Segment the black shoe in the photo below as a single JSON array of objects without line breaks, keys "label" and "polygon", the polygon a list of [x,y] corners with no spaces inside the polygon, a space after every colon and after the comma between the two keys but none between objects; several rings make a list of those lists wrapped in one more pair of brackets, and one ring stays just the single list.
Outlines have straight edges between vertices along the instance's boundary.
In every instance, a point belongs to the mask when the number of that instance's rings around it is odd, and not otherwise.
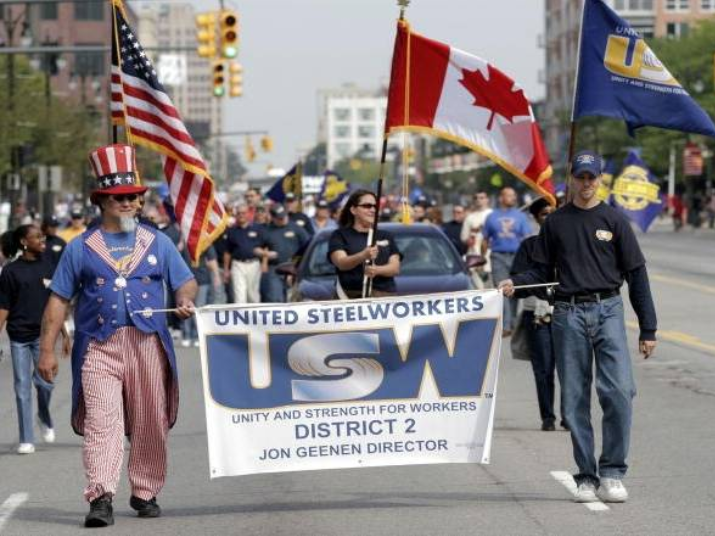
[{"label": "black shoe", "polygon": [[542,423],[541,430],[544,431],[555,431],[555,426],[554,421],[543,421]]},{"label": "black shoe", "polygon": [[561,420],[560,425],[564,430],[569,431],[570,429],[566,422],[567,421]]},{"label": "black shoe", "polygon": [[85,527],[92,528],[97,528],[109,526],[114,524],[112,501],[110,494],[105,494],[100,497],[90,502],[90,510],[85,519]]},{"label": "black shoe", "polygon": [[153,518],[159,517],[161,514],[161,509],[156,501],[156,497],[154,497],[148,501],[142,499],[132,495],[129,503],[132,508],[138,512],[138,517]]}]

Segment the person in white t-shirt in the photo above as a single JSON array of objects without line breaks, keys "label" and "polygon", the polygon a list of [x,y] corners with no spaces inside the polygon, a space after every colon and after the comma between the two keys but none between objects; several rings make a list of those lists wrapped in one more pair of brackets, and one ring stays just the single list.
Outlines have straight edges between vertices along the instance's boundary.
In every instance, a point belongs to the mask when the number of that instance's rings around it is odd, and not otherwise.
[{"label": "person in white t-shirt", "polygon": [[[480,190],[473,195],[473,209],[466,217],[463,223],[461,234],[461,240],[467,245],[467,255],[481,255],[481,246],[483,239],[482,228],[487,218],[492,211],[489,205],[489,197],[487,192]],[[486,258],[487,262],[485,265],[472,269],[471,274],[476,288],[481,289],[485,288],[485,283],[491,272],[491,266],[489,262],[489,252],[487,252]]]}]

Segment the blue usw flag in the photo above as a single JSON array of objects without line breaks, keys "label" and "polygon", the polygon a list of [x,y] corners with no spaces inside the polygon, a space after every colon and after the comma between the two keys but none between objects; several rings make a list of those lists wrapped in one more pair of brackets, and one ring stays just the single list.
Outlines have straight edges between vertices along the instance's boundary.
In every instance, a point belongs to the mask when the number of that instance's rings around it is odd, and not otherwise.
[{"label": "blue usw flag", "polygon": [[642,231],[646,232],[653,221],[663,209],[660,194],[660,186],[656,183],[656,178],[651,172],[635,150],[630,150],[623,164],[623,169],[613,184],[611,201],[614,206],[622,210]]},{"label": "blue usw flag", "polygon": [[350,184],[337,173],[333,171],[326,170],[324,174],[324,180],[319,197],[320,200],[325,200],[329,205],[332,210],[338,209],[350,193]]},{"label": "blue usw flag", "polygon": [[707,135],[715,137],[715,125],[706,112],[699,106],[659,60],[638,33],[601,0],[585,0],[583,16],[576,92],[574,101],[573,120],[586,116],[605,116],[625,121],[631,134],[636,129],[646,125]]},{"label": "blue usw flag", "polygon": [[286,194],[291,193],[300,199],[302,196],[302,164],[298,163],[281,178],[277,180],[271,188],[266,194],[267,197],[276,203],[284,203],[285,201]]}]

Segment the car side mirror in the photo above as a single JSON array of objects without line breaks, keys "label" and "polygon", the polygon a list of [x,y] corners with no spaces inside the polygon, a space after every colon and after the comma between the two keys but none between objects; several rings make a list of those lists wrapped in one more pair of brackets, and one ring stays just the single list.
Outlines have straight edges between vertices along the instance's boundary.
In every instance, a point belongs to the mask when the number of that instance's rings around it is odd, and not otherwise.
[{"label": "car side mirror", "polygon": [[285,276],[293,276],[293,277],[297,276],[297,266],[292,262],[287,262],[279,264],[277,267],[276,265],[275,271],[278,275]]}]

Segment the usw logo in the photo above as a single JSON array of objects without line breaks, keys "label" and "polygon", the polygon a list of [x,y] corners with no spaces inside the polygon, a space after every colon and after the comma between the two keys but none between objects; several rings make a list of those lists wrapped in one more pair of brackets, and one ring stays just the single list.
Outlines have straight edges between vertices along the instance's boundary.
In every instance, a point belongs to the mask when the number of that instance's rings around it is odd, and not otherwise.
[{"label": "usw logo", "polygon": [[251,350],[248,334],[224,335],[209,335],[206,340],[208,375],[210,393],[215,402],[226,407],[239,410],[261,409],[300,403],[313,403],[355,400],[418,399],[423,377],[428,366],[442,397],[480,396],[496,328],[496,319],[461,321],[453,341],[446,341],[440,325],[415,326],[407,350],[401,351],[392,329],[305,334],[275,333],[267,335],[267,359],[271,380],[257,388],[252,381],[252,370],[258,357]]},{"label": "usw logo", "polygon": [[678,82],[650,49],[643,39],[638,36],[609,35],[604,62],[604,67],[616,75],[648,82],[681,87]]}]

